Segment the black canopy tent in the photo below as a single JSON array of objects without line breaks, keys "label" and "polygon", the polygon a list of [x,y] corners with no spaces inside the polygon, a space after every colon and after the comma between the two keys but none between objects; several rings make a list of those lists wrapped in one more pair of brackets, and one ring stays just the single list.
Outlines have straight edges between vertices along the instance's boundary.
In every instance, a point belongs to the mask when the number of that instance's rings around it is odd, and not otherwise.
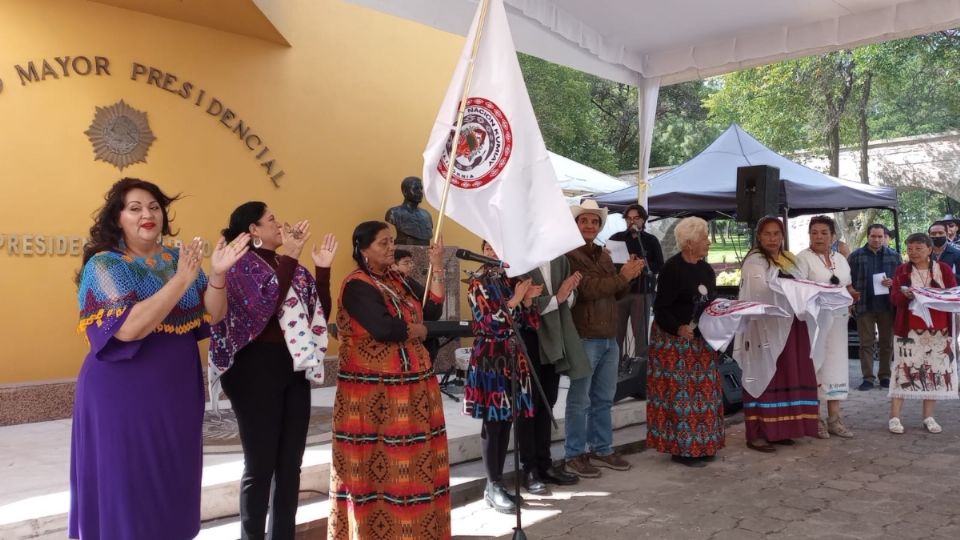
[{"label": "black canopy tent", "polygon": [[[791,216],[813,213],[878,208],[897,211],[897,197],[895,188],[845,181],[819,172],[789,160],[766,147],[734,123],[702,152],[691,160],[651,180],[648,193],[648,212],[652,215],[664,217],[676,217],[695,215],[707,218],[735,217],[737,204],[736,179],[738,167],[754,165],[769,165],[780,169],[780,204],[779,213]],[[618,211],[637,201],[637,187],[631,187],[595,197],[598,204]]]}]

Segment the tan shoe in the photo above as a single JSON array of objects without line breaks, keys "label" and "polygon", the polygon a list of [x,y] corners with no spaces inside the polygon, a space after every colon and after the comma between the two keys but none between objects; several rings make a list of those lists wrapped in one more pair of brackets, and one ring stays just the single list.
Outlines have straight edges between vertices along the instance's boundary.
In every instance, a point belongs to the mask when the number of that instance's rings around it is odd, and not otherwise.
[{"label": "tan shoe", "polygon": [[631,469],[631,464],[616,453],[614,453],[604,456],[600,456],[594,453],[590,453],[588,456],[589,464],[595,467],[603,467],[620,471],[625,471]]},{"label": "tan shoe", "polygon": [[564,472],[575,475],[581,478],[596,478],[601,476],[601,471],[597,468],[589,463],[588,457],[585,453],[581,455],[564,461],[563,468]]},{"label": "tan shoe", "polygon": [[835,418],[828,418],[827,423],[828,433],[844,438],[850,438],[854,437],[854,433],[847,429],[842,422],[841,418],[838,416]]},{"label": "tan shoe", "polygon": [[821,439],[829,439],[830,437],[826,421],[823,417],[818,418],[818,428],[817,437]]}]

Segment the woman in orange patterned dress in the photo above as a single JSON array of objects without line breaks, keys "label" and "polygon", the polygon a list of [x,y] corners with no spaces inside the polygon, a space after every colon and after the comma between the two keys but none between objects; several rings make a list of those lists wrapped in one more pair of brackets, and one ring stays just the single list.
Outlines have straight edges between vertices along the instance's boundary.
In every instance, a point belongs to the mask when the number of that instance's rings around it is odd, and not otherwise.
[{"label": "woman in orange patterned dress", "polygon": [[445,539],[451,536],[450,515],[448,448],[441,396],[429,355],[423,343],[427,331],[422,321],[439,319],[444,294],[442,244],[429,247],[430,262],[438,272],[430,279],[428,301],[421,307],[422,291],[393,270],[395,244],[386,223],[372,221],[359,224],[353,234],[353,257],[359,266],[344,279],[338,304],[339,368],[333,419],[333,455],[331,469],[331,510],[328,528],[329,539]]}]

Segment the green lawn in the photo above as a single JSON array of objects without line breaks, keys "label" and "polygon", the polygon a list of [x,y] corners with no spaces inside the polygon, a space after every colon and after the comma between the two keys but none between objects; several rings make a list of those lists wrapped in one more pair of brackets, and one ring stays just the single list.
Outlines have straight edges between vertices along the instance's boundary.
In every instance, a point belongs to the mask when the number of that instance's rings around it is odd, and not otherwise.
[{"label": "green lawn", "polygon": [[711,244],[707,260],[710,263],[720,263],[724,262],[731,263],[739,263],[748,250],[745,238],[740,238],[740,242],[734,243],[735,242],[725,243],[719,242]]}]

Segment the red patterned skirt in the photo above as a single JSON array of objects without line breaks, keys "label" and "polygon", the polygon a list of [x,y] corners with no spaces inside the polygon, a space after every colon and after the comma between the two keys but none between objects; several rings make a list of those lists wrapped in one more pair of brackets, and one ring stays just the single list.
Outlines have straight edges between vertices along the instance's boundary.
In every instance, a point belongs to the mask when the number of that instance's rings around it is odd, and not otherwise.
[{"label": "red patterned skirt", "polygon": [[443,409],[438,384],[432,368],[420,373],[385,374],[351,372],[341,359],[343,371],[339,371],[333,422],[333,454],[331,466],[331,508],[327,538],[338,540],[356,539],[371,540],[443,540],[451,537],[448,450]]},{"label": "red patterned skirt", "polygon": [[649,357],[647,372],[647,446],[660,452],[687,457],[712,456],[725,445],[721,379],[717,367],[716,353],[700,338],[689,341],[664,331],[654,322],[650,338]]}]

